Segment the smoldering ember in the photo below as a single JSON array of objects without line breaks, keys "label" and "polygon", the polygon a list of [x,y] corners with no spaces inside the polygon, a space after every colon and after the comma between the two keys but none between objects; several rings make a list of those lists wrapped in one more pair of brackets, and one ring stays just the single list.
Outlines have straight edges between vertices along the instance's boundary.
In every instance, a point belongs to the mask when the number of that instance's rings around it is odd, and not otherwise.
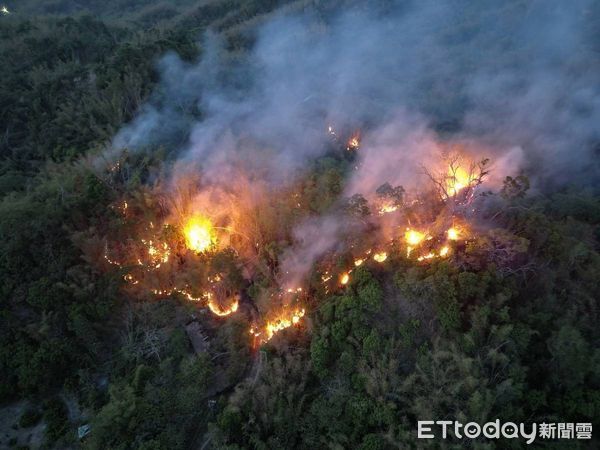
[{"label": "smoldering ember", "polygon": [[552,448],[597,448],[593,427],[600,411],[600,332],[598,326],[600,282],[600,4],[591,0],[472,2],[464,0],[341,0],[75,1],[8,1],[0,6],[3,63],[0,93],[0,271],[2,300],[0,362],[0,447],[40,449],[314,449],[463,448],[520,448],[542,442]]}]

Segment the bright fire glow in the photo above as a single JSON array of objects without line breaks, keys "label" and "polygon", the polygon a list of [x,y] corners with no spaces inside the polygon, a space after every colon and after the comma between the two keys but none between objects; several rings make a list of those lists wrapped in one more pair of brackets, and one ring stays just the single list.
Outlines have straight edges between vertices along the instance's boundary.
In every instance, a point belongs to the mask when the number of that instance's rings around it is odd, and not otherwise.
[{"label": "bright fire glow", "polygon": [[467,187],[474,181],[472,174],[471,174],[461,167],[450,167],[448,171],[448,175],[446,185],[446,191],[449,196],[454,196],[466,187]]},{"label": "bright fire glow", "polygon": [[[215,275],[209,272],[213,250],[229,246],[240,259],[239,266],[244,268],[244,275],[251,285],[257,268],[264,262],[260,250],[266,231],[257,226],[257,230],[249,229],[246,209],[222,212],[195,201],[193,208],[184,202],[168,217],[177,217],[181,211],[211,211],[210,217],[192,213],[176,221],[179,237],[170,233],[171,225],[151,222],[141,231],[145,235],[129,239],[127,246],[119,243],[109,252],[107,243],[103,263],[129,269],[122,277],[128,285],[140,285],[132,290],[136,293],[144,291],[161,296],[177,294],[220,317],[229,316],[239,310],[242,292],[228,298],[216,293],[224,291],[225,285],[218,284],[225,273]],[[402,254],[405,250],[415,265],[424,266],[446,258],[459,262],[464,243],[473,231],[459,208],[445,210],[434,221],[433,207],[446,204],[437,200],[430,209],[427,205],[428,196],[407,199],[406,207],[389,197],[378,198],[369,208],[381,215],[398,211],[394,216],[376,217],[384,231],[376,242],[371,242],[371,236],[356,236],[356,243],[344,249],[345,267],[332,264],[340,254],[331,254],[331,260],[318,261],[319,274],[323,284],[317,292],[341,291],[350,283],[359,266],[371,266],[370,257],[383,269],[389,256],[396,254],[398,243]],[[269,288],[272,295],[280,300],[258,308],[250,332],[254,345],[268,342],[277,333],[287,328],[301,325],[309,299],[314,290],[312,276],[304,289],[290,282],[295,277],[284,277],[284,285],[275,281]],[[466,170],[458,166],[459,158],[454,158],[450,164],[443,163],[431,178],[442,200],[455,196],[464,189],[462,196],[454,199],[461,206],[469,200],[474,186],[481,182],[482,173],[472,174],[478,165],[466,165]],[[140,212],[135,203],[121,201],[114,206],[130,219]],[[193,273],[180,275],[176,272],[205,263],[207,272],[199,272],[207,283],[193,283],[199,278]],[[361,135],[354,133],[346,143],[348,150],[359,149]],[[302,209],[301,196],[294,188],[292,204]],[[328,131],[344,150],[343,141],[330,125]],[[226,224],[235,224],[235,229],[243,230],[248,236],[235,232],[234,239],[227,239],[225,230],[233,234],[234,226]],[[373,246],[367,250],[361,246],[366,242]],[[352,258],[346,259],[351,252]]]},{"label": "bright fire glow", "polygon": [[427,254],[419,257],[416,259],[420,262],[424,260],[426,260],[434,258],[436,255],[432,252],[431,252]]},{"label": "bright fire glow", "polygon": [[409,228],[407,228],[404,237],[407,244],[407,257],[410,255],[414,247],[418,246],[426,237],[425,233],[420,232]]},{"label": "bright fire glow", "polygon": [[349,281],[350,280],[350,276],[349,273],[346,272],[345,274],[344,272],[340,278],[340,282],[342,285],[346,285]]},{"label": "bright fire glow", "polygon": [[443,246],[439,251],[438,253],[433,252],[435,251],[430,251],[430,252],[417,258],[417,261],[421,262],[439,257],[442,258],[446,257],[449,253],[451,249],[447,246]]},{"label": "bright fire glow", "polygon": [[147,241],[143,239],[141,241],[147,248],[150,259],[155,268],[159,268],[162,263],[168,263],[171,251],[167,243],[162,243],[162,245],[157,245],[151,240]]},{"label": "bright fire glow", "polygon": [[425,238],[426,237],[424,233],[412,229],[408,229],[405,233],[405,239],[408,245],[412,246],[416,246],[420,244]]},{"label": "bright fire glow", "polygon": [[199,253],[203,252],[207,250],[216,243],[216,236],[215,238],[213,227],[211,223],[207,218],[200,216],[194,216],[188,220],[184,227],[184,233],[186,240],[186,244],[189,249]]},{"label": "bright fire glow", "polygon": [[397,205],[389,204],[391,205],[385,205],[380,208],[379,213],[381,215],[388,213],[394,212],[394,211],[398,210],[398,206]]},{"label": "bright fire glow", "polygon": [[230,306],[226,308],[221,307],[219,304],[211,300],[208,303],[208,307],[212,313],[216,315],[221,317],[230,315],[238,310],[239,304],[238,300],[234,300]]},{"label": "bright fire glow", "polygon": [[380,263],[384,262],[387,258],[387,253],[385,252],[379,252],[381,253],[376,253],[373,255],[373,259],[377,262]]},{"label": "bright fire glow", "polygon": [[264,328],[264,333],[253,328],[249,332],[264,343],[270,340],[277,332],[295,325],[298,325],[301,319],[306,314],[304,309],[294,310],[290,315],[282,316],[267,323]]},{"label": "bright fire glow", "polygon": [[453,227],[453,228],[448,229],[447,234],[448,239],[451,240],[458,240],[459,238],[459,234],[460,234],[458,229]]},{"label": "bright fire glow", "polygon": [[358,149],[360,145],[360,136],[359,132],[355,132],[350,138],[348,141],[347,146],[347,150],[349,151]]}]

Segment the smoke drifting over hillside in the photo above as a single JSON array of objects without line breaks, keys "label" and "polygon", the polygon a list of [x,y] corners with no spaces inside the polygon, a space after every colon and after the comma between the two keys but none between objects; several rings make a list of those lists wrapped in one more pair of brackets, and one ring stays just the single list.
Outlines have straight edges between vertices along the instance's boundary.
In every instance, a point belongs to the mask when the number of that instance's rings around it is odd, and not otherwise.
[{"label": "smoke drifting over hillside", "polygon": [[[257,29],[253,48],[243,57],[225,53],[220,37],[212,34],[205,36],[201,61],[194,64],[184,62],[172,53],[160,60],[161,86],[139,116],[114,138],[113,148],[152,148],[162,145],[176,150],[173,178],[181,171],[199,170],[205,183],[228,186],[240,167],[250,180],[254,179],[276,187],[293,179],[314,158],[325,153],[331,138],[328,125],[340,130],[362,129],[359,162],[346,187],[345,195],[360,193],[368,197],[384,181],[410,189],[424,180],[421,168],[437,158],[444,148],[455,146],[477,158],[490,157],[495,167],[487,182],[497,185],[504,176],[526,173],[538,189],[567,183],[594,184],[600,172],[598,153],[600,138],[600,51],[599,4],[583,0],[566,3],[559,0],[509,3],[454,1],[392,2],[379,9],[350,8],[325,18],[309,14],[280,14]],[[325,225],[315,239],[315,222],[306,223],[297,228],[298,248],[288,250],[282,264],[285,272],[304,274],[318,256],[335,246],[340,230],[331,216],[318,219]]]},{"label": "smoke drifting over hillside", "polygon": [[[320,154],[326,146],[326,126],[365,128],[363,148],[367,159],[371,145],[378,148],[381,128],[386,141],[397,128],[399,141],[390,151],[392,156],[411,159],[423,150],[407,143],[422,140],[424,129],[436,139],[440,130],[445,138],[479,140],[495,160],[522,148],[522,167],[533,177],[559,184],[597,175],[598,168],[593,150],[600,139],[600,64],[597,57],[599,32],[593,27],[599,8],[591,2],[513,2],[503,5],[448,1],[403,3],[379,11],[349,10],[323,20],[310,15],[280,16],[259,28],[251,54],[240,60],[227,59],[216,36],[207,36],[201,62],[187,65],[171,53],[160,61],[161,89],[137,119],[118,134],[113,144],[118,147],[154,146],[163,142],[179,146],[185,163],[200,163],[207,173],[233,160],[261,166],[272,179],[285,178],[290,168],[302,167],[307,159]],[[202,120],[196,120],[190,110],[201,110]]]}]

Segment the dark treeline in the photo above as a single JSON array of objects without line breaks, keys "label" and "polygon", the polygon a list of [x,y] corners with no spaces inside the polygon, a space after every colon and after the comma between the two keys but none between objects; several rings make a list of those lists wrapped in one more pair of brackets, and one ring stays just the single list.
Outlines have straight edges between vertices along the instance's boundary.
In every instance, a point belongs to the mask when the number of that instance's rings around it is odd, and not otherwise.
[{"label": "dark treeline", "polygon": [[[157,86],[156,60],[167,51],[175,51],[185,60],[194,60],[203,50],[198,40],[208,27],[226,36],[227,52],[242,54],[252,45],[252,29],[280,8],[310,9],[322,14],[351,2],[232,0],[160,2],[152,1],[28,1],[8,3],[11,14],[0,17],[0,330],[0,399],[3,405],[1,447],[119,449],[240,448],[275,449],[306,448],[417,448],[416,421],[420,419],[533,422],[595,422],[600,412],[600,341],[598,301],[600,294],[600,196],[597,191],[567,187],[548,193],[529,193],[526,179],[508,179],[482,214],[493,226],[464,249],[469,263],[462,268],[442,259],[424,267],[396,254],[383,269],[361,266],[343,293],[318,293],[303,332],[291,329],[257,351],[248,346],[247,323],[242,316],[219,324],[176,297],[152,301],[135,301],[122,290],[122,273],[97,271],[80,244],[101,237],[97,230],[122,227],[121,219],[110,206],[125,194],[151,212],[151,175],[165,171],[165,149],[149,154],[125,155],[118,180],[100,177],[86,158],[100,153],[122,125],[133,118]],[[328,155],[315,162],[302,189],[307,210],[314,215],[326,210],[340,194],[348,161]],[[191,315],[196,315],[210,338],[210,351],[196,355],[184,327]],[[497,443],[475,442],[472,448],[522,448],[522,440]],[[26,442],[27,432],[44,424],[43,438]],[[78,426],[89,424],[92,431],[81,441],[77,436]],[[555,442],[547,448],[577,448],[578,442]],[[6,420],[8,405],[20,404],[19,415]],[[280,242],[271,242],[264,253],[281,254]],[[499,247],[504,254],[489,257]]]}]

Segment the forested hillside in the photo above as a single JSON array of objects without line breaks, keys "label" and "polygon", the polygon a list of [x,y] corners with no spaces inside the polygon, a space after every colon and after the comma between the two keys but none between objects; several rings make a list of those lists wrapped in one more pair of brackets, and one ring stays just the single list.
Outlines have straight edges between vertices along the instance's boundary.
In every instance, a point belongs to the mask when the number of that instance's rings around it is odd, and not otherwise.
[{"label": "forested hillside", "polygon": [[[255,449],[522,448],[524,440],[419,441],[416,434],[418,420],[597,423],[600,411],[600,177],[599,90],[600,6],[582,0],[568,10],[558,2],[445,2],[440,13],[436,2],[267,0],[131,1],[7,1],[0,25],[0,448],[179,449]],[[544,440],[546,448],[596,448],[596,429],[590,441]]]}]

